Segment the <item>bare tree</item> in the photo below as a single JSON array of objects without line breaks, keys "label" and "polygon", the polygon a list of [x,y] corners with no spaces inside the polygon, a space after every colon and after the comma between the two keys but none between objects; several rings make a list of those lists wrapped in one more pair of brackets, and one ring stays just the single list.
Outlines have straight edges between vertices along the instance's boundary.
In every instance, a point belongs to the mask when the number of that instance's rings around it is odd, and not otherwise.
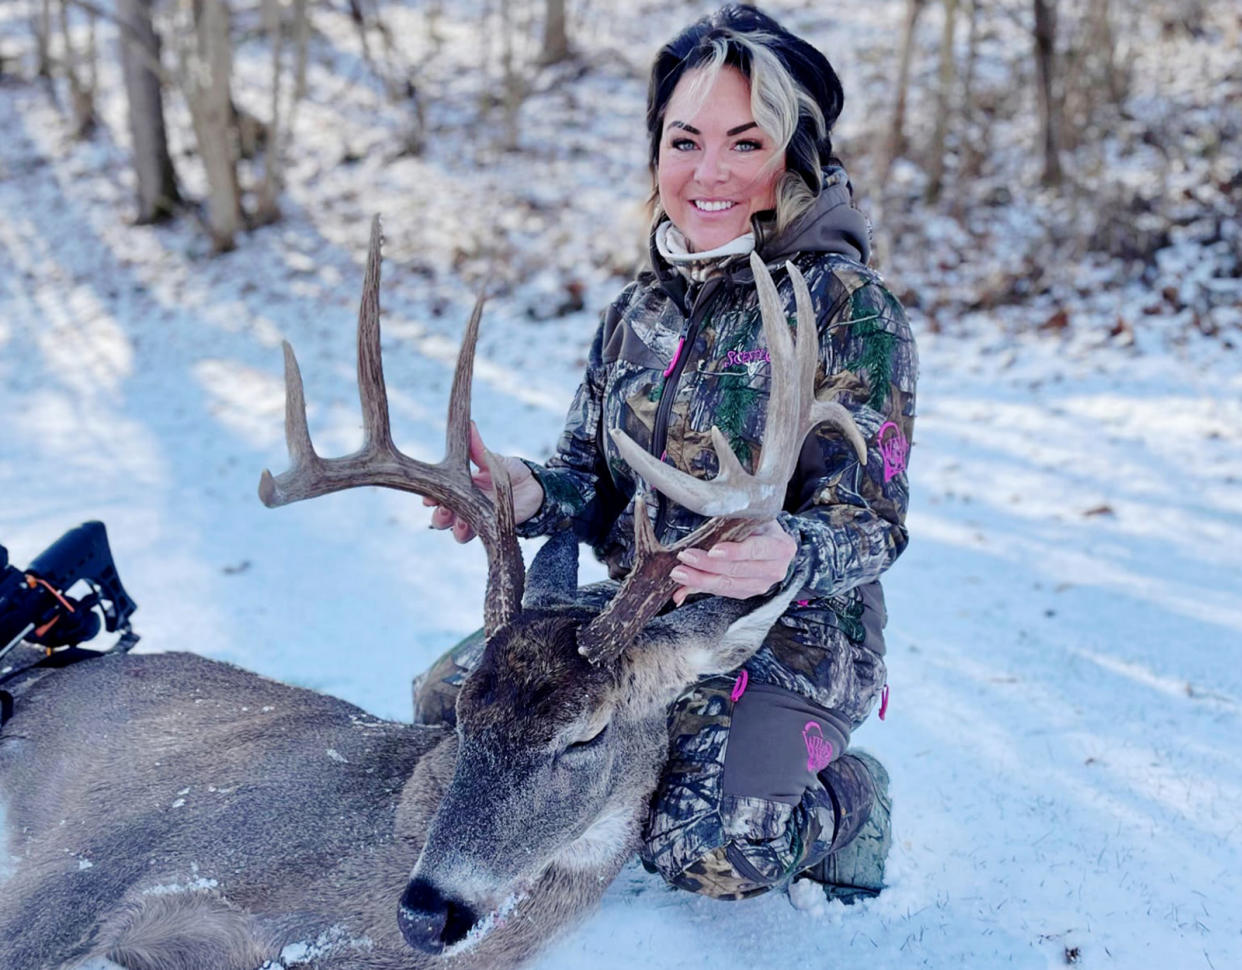
[{"label": "bare tree", "polygon": [[501,43],[501,59],[503,130],[502,147],[507,150],[516,149],[518,142],[518,116],[523,102],[528,92],[528,82],[518,64],[516,46],[518,29],[514,9],[517,0],[499,0]]},{"label": "bare tree", "polygon": [[1047,185],[1059,185],[1063,177],[1060,155],[1060,111],[1054,88],[1056,72],[1056,31],[1057,21],[1056,0],[1034,0],[1034,28],[1033,32],[1037,93],[1043,161],[1042,181]]},{"label": "bare tree", "polygon": [[[984,159],[984,153],[980,138],[976,136],[975,95],[974,85],[979,43],[980,0],[970,0],[966,57],[962,80],[961,126],[962,160],[959,174],[964,177],[972,177],[978,175]],[[957,204],[964,205],[964,195],[958,195]]]},{"label": "bare tree", "polygon": [[308,0],[293,0],[293,30],[295,50],[294,83],[290,113],[290,125],[295,114],[297,105],[304,99],[307,93],[307,67],[310,33],[310,24]]},{"label": "bare tree", "polygon": [[[363,58],[382,83],[389,101],[408,108],[407,123],[402,131],[400,150],[402,154],[418,155],[422,152],[426,127],[425,109],[419,86],[417,70],[404,53],[375,3],[368,4],[365,0],[348,0],[351,18],[357,30]],[[380,38],[382,59],[373,52],[370,34],[373,30]],[[428,18],[434,21],[440,11],[437,3],[427,11]]]},{"label": "bare tree", "polygon": [[546,65],[557,63],[571,56],[566,24],[566,0],[546,0],[542,48],[540,63]]},{"label": "bare tree", "polygon": [[284,38],[286,27],[280,0],[263,0],[262,7],[264,24],[272,51],[270,121],[265,125],[264,170],[253,217],[254,224],[265,224],[280,218],[279,197],[284,185],[284,160],[298,106],[306,92],[306,67],[310,31],[307,0],[292,0],[291,11],[293,20],[290,31],[294,40],[292,89],[287,100],[284,96]]},{"label": "bare tree", "polygon": [[118,44],[127,99],[129,123],[137,185],[138,223],[158,222],[170,216],[181,201],[174,167],[168,150],[164,115],[162,81],[159,72],[161,44],[152,19],[153,0],[117,0],[117,18],[129,26],[121,31]]},{"label": "bare tree", "polygon": [[946,143],[955,84],[955,55],[954,46],[956,26],[957,0],[944,0],[944,22],[940,53],[935,125],[930,152],[930,169],[926,193],[927,202],[935,202],[940,197],[944,176]]},{"label": "bare tree", "polygon": [[37,73],[41,77],[49,79],[52,75],[51,41],[52,37],[52,0],[31,0],[33,7],[31,17],[31,24],[36,42]]},{"label": "bare tree", "polygon": [[282,91],[284,34],[279,0],[262,0],[262,19],[268,36],[272,57],[270,113],[264,157],[264,174],[258,192],[253,214],[253,222],[258,226],[276,221],[281,216],[278,199],[283,180],[283,142]]},{"label": "bare tree", "polygon": [[225,0],[191,0],[192,34],[180,44],[179,80],[188,105],[200,157],[204,165],[208,186],[206,213],[207,229],[217,252],[231,250],[244,221],[238,175],[231,91],[232,54],[229,33],[229,10]]},{"label": "bare tree", "polygon": [[879,166],[879,185],[883,188],[887,183],[893,162],[906,151],[905,122],[910,72],[915,33],[919,17],[926,4],[926,0],[907,0],[905,21],[901,45],[895,99],[883,156]]},{"label": "bare tree", "polygon": [[1064,86],[1061,139],[1061,147],[1070,151],[1093,134],[1101,123],[1101,112],[1109,107],[1118,108],[1128,93],[1126,74],[1117,60],[1117,39],[1113,26],[1110,0],[1089,0],[1066,48],[1063,64]]},{"label": "bare tree", "polygon": [[97,123],[94,101],[97,85],[96,12],[87,9],[87,38],[84,50],[80,50],[74,39],[70,21],[69,9],[73,0],[61,0],[59,7],[59,23],[62,37],[63,57],[63,68],[70,92],[70,103],[73,120],[73,130],[75,137],[84,138],[92,133]]}]

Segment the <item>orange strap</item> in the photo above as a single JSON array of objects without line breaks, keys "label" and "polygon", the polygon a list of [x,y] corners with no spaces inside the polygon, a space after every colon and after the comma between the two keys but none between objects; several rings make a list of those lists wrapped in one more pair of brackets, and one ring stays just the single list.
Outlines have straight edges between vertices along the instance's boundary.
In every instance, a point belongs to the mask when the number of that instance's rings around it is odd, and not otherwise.
[{"label": "orange strap", "polygon": [[61,593],[45,580],[39,577],[27,574],[26,581],[31,588],[35,588],[40,585],[47,589],[60,603],[67,611],[71,613],[75,611],[73,606]]},{"label": "orange strap", "polygon": [[[28,573],[25,578],[29,587],[34,588],[42,586],[54,596],[64,609],[71,613],[76,612],[73,605],[61,593],[45,580]],[[56,614],[46,623],[36,628],[35,635],[41,637],[59,621],[61,614]],[[50,655],[52,651],[49,647],[46,652]]]}]

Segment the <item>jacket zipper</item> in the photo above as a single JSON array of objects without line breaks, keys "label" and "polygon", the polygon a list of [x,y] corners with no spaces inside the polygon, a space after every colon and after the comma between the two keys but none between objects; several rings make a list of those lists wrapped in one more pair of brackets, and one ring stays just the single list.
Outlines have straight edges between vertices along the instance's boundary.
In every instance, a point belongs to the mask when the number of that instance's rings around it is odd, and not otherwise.
[{"label": "jacket zipper", "polygon": [[[664,382],[654,424],[650,453],[662,461],[666,449],[669,418],[680,380],[696,340],[711,299],[720,288],[721,278],[715,278],[704,283],[695,299],[687,326],[682,336],[678,356]],[[662,536],[667,516],[667,500],[662,493],[657,492],[657,514],[654,533],[658,538]]]}]

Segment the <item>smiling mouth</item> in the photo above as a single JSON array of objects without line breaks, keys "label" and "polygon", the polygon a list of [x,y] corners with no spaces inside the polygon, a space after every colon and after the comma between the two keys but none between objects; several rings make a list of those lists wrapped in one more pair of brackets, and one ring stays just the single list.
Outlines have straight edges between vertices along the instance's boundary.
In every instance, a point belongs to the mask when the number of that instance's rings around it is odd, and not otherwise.
[{"label": "smiling mouth", "polygon": [[726,211],[734,207],[737,203],[726,200],[711,200],[695,199],[693,202],[694,207],[701,212],[717,212]]}]

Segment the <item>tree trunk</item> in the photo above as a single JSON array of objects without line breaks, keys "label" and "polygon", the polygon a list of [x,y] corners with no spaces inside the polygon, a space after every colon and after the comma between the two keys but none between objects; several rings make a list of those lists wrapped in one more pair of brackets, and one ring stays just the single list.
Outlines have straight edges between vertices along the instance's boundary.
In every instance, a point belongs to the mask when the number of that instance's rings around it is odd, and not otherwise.
[{"label": "tree trunk", "polygon": [[539,63],[546,65],[557,63],[568,58],[570,54],[569,44],[566,27],[566,0],[546,0],[542,51]]},{"label": "tree trunk", "polygon": [[194,0],[194,39],[182,67],[183,83],[200,156],[204,164],[208,185],[207,216],[208,230],[217,252],[234,248],[236,234],[243,226],[243,217],[236,164],[230,88],[231,52],[229,37],[229,13],[225,0]]},{"label": "tree trunk", "polygon": [[1061,183],[1063,174],[1060,161],[1060,133],[1059,112],[1054,93],[1056,25],[1056,0],[1034,0],[1034,41],[1036,68],[1037,92],[1040,120],[1042,148],[1044,162],[1042,180],[1045,185],[1053,186]]},{"label": "tree trunk", "polygon": [[516,149],[518,142],[518,117],[524,96],[523,79],[517,67],[514,36],[516,29],[513,7],[516,0],[500,0],[502,97],[503,123],[502,148],[507,151]]},{"label": "tree trunk", "polygon": [[88,41],[85,53],[81,55],[74,44],[70,29],[68,9],[71,0],[60,0],[59,17],[64,53],[64,69],[70,92],[74,134],[78,138],[87,138],[94,130],[97,123],[94,101],[97,71],[95,36],[95,15],[93,11],[88,13]]},{"label": "tree trunk", "polygon": [[887,183],[893,162],[906,151],[904,128],[909,78],[915,29],[926,0],[907,0],[905,28],[903,33],[893,113],[882,159],[879,168],[879,185],[881,192]]},{"label": "tree trunk", "polygon": [[37,75],[43,78],[52,78],[52,66],[50,50],[51,44],[52,21],[51,6],[52,0],[34,0],[35,7],[31,19],[36,41],[37,61]]},{"label": "tree trunk", "polygon": [[262,16],[272,50],[271,114],[264,156],[264,177],[259,189],[257,201],[254,210],[254,222],[259,225],[269,224],[281,218],[278,199],[283,180],[282,164],[283,148],[281,103],[283,36],[278,0],[262,0]]},{"label": "tree trunk", "polygon": [[117,16],[131,28],[121,31],[118,43],[128,106],[129,123],[137,185],[138,224],[160,221],[169,217],[180,202],[175,171],[168,151],[160,79],[150,65],[159,63],[161,45],[152,20],[153,0],[117,0]]},{"label": "tree trunk", "polygon": [[307,95],[307,70],[310,29],[308,6],[308,0],[293,0],[295,60],[294,77],[294,87],[290,112],[290,124],[295,113],[295,108]]},{"label": "tree trunk", "polygon": [[984,159],[984,154],[976,130],[974,80],[978,57],[980,0],[970,0],[967,47],[962,88],[961,121],[963,156],[960,177],[975,178],[980,174]]},{"label": "tree trunk", "polygon": [[957,0],[944,0],[944,23],[940,56],[935,129],[931,147],[929,179],[926,191],[926,200],[931,203],[938,200],[942,190],[947,136],[955,75],[955,60],[954,43],[956,23]]}]

